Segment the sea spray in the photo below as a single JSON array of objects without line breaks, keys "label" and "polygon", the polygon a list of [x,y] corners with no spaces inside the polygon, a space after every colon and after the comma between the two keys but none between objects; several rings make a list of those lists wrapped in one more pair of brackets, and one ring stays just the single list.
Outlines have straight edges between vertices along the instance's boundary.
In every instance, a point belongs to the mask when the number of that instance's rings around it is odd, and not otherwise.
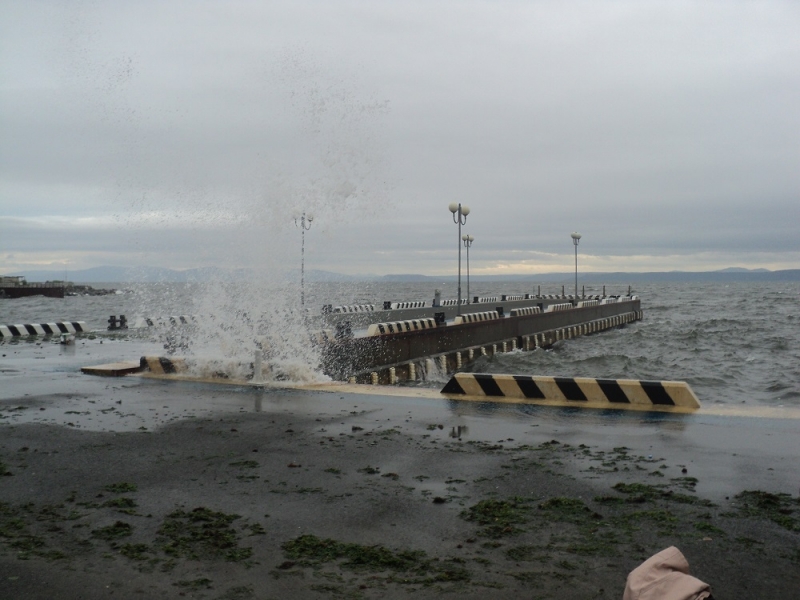
[{"label": "sea spray", "polygon": [[[284,154],[276,158],[268,139],[271,132],[253,127],[247,164],[235,165],[236,179],[226,169],[232,166],[224,148],[204,148],[197,165],[189,155],[164,156],[176,166],[177,174],[140,196],[129,225],[139,233],[144,262],[153,258],[154,250],[161,263],[171,267],[170,259],[186,243],[196,248],[194,266],[213,266],[238,270],[232,278],[210,270],[191,284],[193,324],[182,328],[166,325],[153,329],[166,351],[190,357],[196,375],[220,372],[236,378],[252,373],[253,357],[257,351],[263,354],[265,378],[313,381],[322,378],[318,348],[312,343],[313,333],[308,316],[312,306],[301,301],[311,284],[301,287],[301,232],[296,225],[296,215],[314,213],[312,228],[305,232],[305,268],[314,269],[314,258],[324,255],[327,232],[377,213],[386,196],[388,176],[383,168],[377,125],[387,106],[360,92],[357,85],[325,73],[303,54],[287,50],[262,81],[266,109],[281,112],[286,141]],[[175,314],[166,289],[154,285],[139,293],[140,313]],[[208,154],[219,154],[219,162],[210,161]],[[152,227],[154,219],[164,223],[160,229]],[[278,108],[281,92],[285,104]]]}]

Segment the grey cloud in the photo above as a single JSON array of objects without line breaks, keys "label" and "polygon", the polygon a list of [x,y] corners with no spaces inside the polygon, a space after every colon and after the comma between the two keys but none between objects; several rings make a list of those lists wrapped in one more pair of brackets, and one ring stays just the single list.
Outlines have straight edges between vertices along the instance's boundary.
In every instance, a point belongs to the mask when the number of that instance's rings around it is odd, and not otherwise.
[{"label": "grey cloud", "polygon": [[[624,270],[624,256],[661,256],[719,252],[759,261],[762,253],[796,252],[800,243],[790,228],[800,220],[800,75],[799,7],[778,1],[760,4],[696,3],[383,3],[157,3],[5,4],[0,15],[0,120],[0,216],[19,217],[116,216],[122,229],[135,222],[139,236],[178,264],[239,262],[262,229],[274,237],[273,254],[289,253],[293,212],[312,209],[319,217],[309,240],[309,257],[327,265],[372,272],[447,269],[452,263],[456,233],[446,205],[459,200],[474,208],[467,227],[480,241],[475,260],[500,262],[518,250],[570,257],[569,231],[582,230],[584,252],[619,257],[616,268]],[[0,254],[84,248],[120,261],[127,242],[106,232],[80,233],[69,228],[54,240],[5,220]],[[135,214],[155,211],[171,222],[149,229]],[[217,232],[205,245],[216,250],[197,254],[193,231]],[[133,244],[125,260],[144,260]],[[238,219],[241,235],[228,227]]]}]

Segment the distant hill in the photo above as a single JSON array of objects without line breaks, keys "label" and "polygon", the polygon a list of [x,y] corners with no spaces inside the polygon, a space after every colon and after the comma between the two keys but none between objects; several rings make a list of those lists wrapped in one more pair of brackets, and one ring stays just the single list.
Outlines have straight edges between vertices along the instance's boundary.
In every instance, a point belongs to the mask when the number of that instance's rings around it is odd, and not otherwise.
[{"label": "distant hill", "polygon": [[723,269],[716,272],[734,272],[738,273],[745,272],[771,272],[767,269],[762,268],[756,269],[749,269],[737,267],[732,267]]},{"label": "distant hill", "polygon": [[[586,283],[627,283],[650,282],[723,282],[800,281],[800,269],[772,271],[761,269],[752,270],[737,268],[723,270],[699,272],[672,271],[668,272],[579,272],[579,281]],[[574,282],[575,273],[563,273],[504,275],[471,275],[470,279],[475,282],[514,281],[550,283],[567,283]],[[383,276],[380,280],[396,282],[413,281],[443,281],[451,282],[457,279],[456,275],[434,276],[403,274]]]},{"label": "distant hill", "polygon": [[[77,283],[123,283],[184,282],[218,280],[244,280],[259,276],[251,269],[223,269],[212,267],[184,270],[175,270],[157,267],[126,268],[122,267],[104,266],[81,270],[66,271],[67,280]],[[675,271],[638,273],[634,272],[579,272],[579,282],[597,284],[653,282],[745,282],[800,281],[800,269],[770,271],[765,269],[728,268],[722,270],[698,272]],[[305,277],[308,282],[353,282],[357,281],[412,282],[419,281],[453,282],[457,279],[456,275],[444,275],[430,276],[418,274],[367,275],[355,276],[320,270],[306,270]],[[562,273],[503,275],[470,275],[471,281],[479,282],[522,281],[536,283],[569,283],[574,281],[574,272]],[[6,275],[25,275],[28,281],[33,282],[64,279],[64,270],[54,271],[39,270],[22,273],[6,273]],[[298,274],[294,271],[284,271],[282,277],[293,280]]]}]

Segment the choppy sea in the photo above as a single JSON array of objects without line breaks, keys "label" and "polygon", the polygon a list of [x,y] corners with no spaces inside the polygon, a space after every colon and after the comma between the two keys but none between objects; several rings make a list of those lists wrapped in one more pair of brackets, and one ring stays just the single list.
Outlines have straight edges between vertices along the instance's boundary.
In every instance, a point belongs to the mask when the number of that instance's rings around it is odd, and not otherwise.
[{"label": "choppy sea", "polygon": [[[478,372],[688,381],[703,403],[800,406],[800,284],[793,282],[713,284],[641,283],[631,290],[641,298],[644,320],[609,331],[559,342],[551,350],[518,351],[481,359],[469,369]],[[251,307],[253,294],[242,295],[242,307],[222,284],[99,284],[95,288],[118,288],[122,293],[100,296],[74,296],[61,299],[38,297],[0,300],[0,324],[40,323],[67,320],[84,322],[104,336],[109,315],[125,314],[131,324],[139,317],[156,318],[173,315],[198,315],[204,311],[217,310],[217,323],[259,310],[286,310],[299,296],[295,288],[282,289],[282,299],[273,303],[268,296]],[[305,303],[309,314],[320,314],[323,304],[381,304],[386,301],[432,300],[435,288],[442,289],[442,298],[456,298],[455,284],[411,283],[324,283],[306,284]],[[538,292],[540,286],[516,282],[471,284],[470,297]],[[144,330],[130,336],[131,359],[138,359],[137,346],[145,335],[158,336],[156,331]],[[541,293],[561,293],[561,285],[541,285]],[[31,339],[0,340],[0,345],[34,343]],[[607,294],[627,293],[627,286],[608,286]],[[586,285],[585,294],[600,293],[603,287]],[[216,305],[208,301],[216,295],[224,295],[226,300]],[[286,303],[286,293],[293,299]]]}]

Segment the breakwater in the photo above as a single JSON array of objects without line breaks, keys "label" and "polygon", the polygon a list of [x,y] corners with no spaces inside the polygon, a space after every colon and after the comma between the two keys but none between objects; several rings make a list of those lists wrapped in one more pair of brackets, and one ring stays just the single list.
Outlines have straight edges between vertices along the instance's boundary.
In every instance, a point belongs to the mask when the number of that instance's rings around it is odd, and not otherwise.
[{"label": "breakwater", "polygon": [[597,332],[641,319],[643,315],[640,300],[634,296],[621,301],[556,311],[510,316],[483,321],[467,322],[377,336],[353,337],[340,335],[336,341],[322,345],[323,367],[326,373],[336,379],[351,379],[373,382],[375,377],[390,383],[399,371],[409,374],[403,378],[417,379],[410,374],[417,370],[416,363],[428,359],[438,359],[446,371],[461,367],[461,363],[479,356],[497,352],[498,346],[506,351],[516,349],[530,350],[537,347],[548,346],[559,340]]}]

